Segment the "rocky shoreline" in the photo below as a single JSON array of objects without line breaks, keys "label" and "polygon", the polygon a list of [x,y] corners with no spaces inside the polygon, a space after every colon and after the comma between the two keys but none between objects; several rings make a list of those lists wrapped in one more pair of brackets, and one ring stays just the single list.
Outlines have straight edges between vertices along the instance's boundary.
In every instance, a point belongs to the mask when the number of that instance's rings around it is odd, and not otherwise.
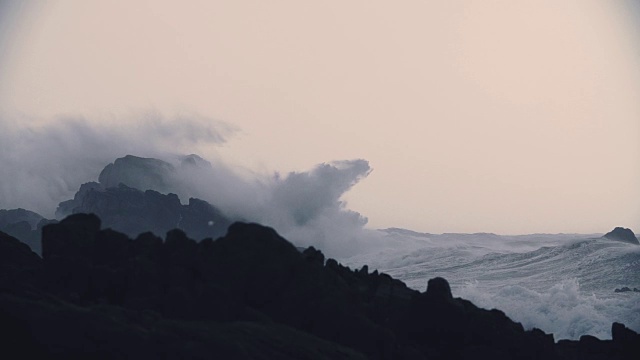
[{"label": "rocky shoreline", "polygon": [[442,278],[431,279],[425,292],[418,292],[385,274],[366,269],[350,270],[311,247],[301,252],[270,228],[256,224],[234,223],[223,237],[195,242],[179,230],[168,231],[165,240],[147,232],[134,239],[110,229],[101,229],[101,221],[96,215],[74,214],[56,224],[42,226],[42,258],[19,240],[0,232],[0,326],[5,339],[1,352],[39,359],[210,358],[239,359],[595,359],[635,359],[640,353],[640,336],[620,323],[612,324],[612,340],[601,340],[586,334],[577,341],[563,340],[555,342],[553,336],[538,329],[526,330],[499,310],[484,310],[463,299],[453,297],[447,281]]}]

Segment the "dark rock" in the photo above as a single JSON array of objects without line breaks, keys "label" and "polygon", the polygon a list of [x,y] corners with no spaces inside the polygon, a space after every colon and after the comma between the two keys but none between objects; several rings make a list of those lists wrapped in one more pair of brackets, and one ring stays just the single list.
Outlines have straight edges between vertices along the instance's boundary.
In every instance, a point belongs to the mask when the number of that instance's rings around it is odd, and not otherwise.
[{"label": "dark rock", "polygon": [[180,218],[177,228],[184,230],[190,237],[200,240],[208,237],[215,238],[219,237],[225,234],[231,221],[224,216],[222,212],[204,200],[194,198],[190,198],[188,204],[181,207]]},{"label": "dark rock", "polygon": [[324,266],[325,260],[324,254],[312,246],[307,248],[302,252],[303,257],[308,261],[318,266]]},{"label": "dark rock", "polygon": [[76,257],[80,258],[84,257],[88,258],[94,244],[96,236],[101,227],[101,220],[94,214],[75,214],[66,218],[57,224],[52,224],[44,226],[42,230],[43,233],[42,237],[43,259],[47,260],[56,257]]},{"label": "dark rock", "polygon": [[363,269],[354,271],[312,248],[300,251],[270,228],[256,224],[233,223],[224,237],[196,242],[180,229],[167,232],[165,241],[147,231],[134,239],[110,229],[101,229],[101,221],[95,215],[77,214],[43,228],[43,260],[13,237],[0,233],[0,331],[11,332],[12,347],[27,346],[36,358],[184,358],[267,359],[456,359],[479,358],[503,359],[631,359],[637,353],[638,335],[621,324],[614,323],[610,342],[584,335],[579,341],[561,341],[555,344],[553,337],[538,329],[527,331],[499,310],[480,309],[467,300],[453,297],[448,282],[442,278],[431,279],[426,292],[420,293],[388,275]]},{"label": "dark rock", "polygon": [[75,208],[81,208],[84,200],[88,193],[92,191],[104,191],[105,187],[101,184],[96,182],[87,182],[89,183],[82,184],[79,189],[75,194],[73,199],[61,202],[58,206],[55,213],[56,218],[61,219],[67,216],[80,211],[74,211]]},{"label": "dark rock", "polygon": [[640,243],[635,235],[632,230],[627,228],[617,227],[615,229],[608,233],[604,235],[605,238],[618,241],[625,242],[633,244],[640,245]]},{"label": "dark rock", "polygon": [[60,223],[47,225],[42,228],[42,257],[46,260],[56,257],[87,257],[92,250],[93,245],[101,223],[100,219],[94,214],[74,214],[61,221]]},{"label": "dark rock", "polygon": [[5,233],[0,232],[0,293],[4,290],[18,288],[28,283],[33,283],[36,279],[37,274],[41,271],[42,265],[41,258],[31,250],[28,246],[17,239]]},{"label": "dark rock", "polygon": [[199,240],[207,237],[216,238],[224,235],[228,226],[231,222],[218,210],[205,201],[192,198],[187,205],[182,205],[176,194],[162,194],[153,190],[143,191],[120,184],[119,186],[103,189],[99,187],[87,187],[83,193],[78,192],[73,200],[64,208],[71,213],[95,213],[101,218],[105,227],[109,227],[133,237],[144,232],[150,231],[156,234],[164,234],[169,230],[177,228],[183,230],[190,236]]},{"label": "dark rock", "polygon": [[453,299],[449,282],[439,276],[428,281],[428,286],[425,294],[433,300],[438,301],[449,301]]},{"label": "dark rock", "polygon": [[[99,176],[99,182],[91,182],[83,184],[71,200],[60,202],[55,215],[60,218],[77,213],[95,213],[101,218],[105,227],[109,227],[133,237],[148,231],[161,235],[172,229],[177,228],[185,231],[188,236],[200,240],[208,237],[216,238],[225,234],[228,226],[233,222],[208,202],[191,197],[187,205],[182,205],[177,195],[173,193],[179,190],[175,169],[173,165],[161,160],[127,155],[106,166]],[[211,164],[196,155],[189,155],[181,158],[179,168],[183,170],[211,168]]]},{"label": "dark rock", "polygon": [[292,360],[339,359],[366,360],[365,356],[356,351],[276,323],[241,322],[220,323],[182,322],[168,319],[149,311],[134,311],[107,305],[92,306],[82,308],[48,298],[34,299],[24,299],[0,293],[0,330],[3,334],[3,346],[0,352],[7,357],[20,353],[20,358],[47,359],[215,359],[239,359],[243,360],[272,359]]},{"label": "dark rock", "polygon": [[40,239],[41,233],[41,223],[47,221],[40,215],[34,212],[23,209],[12,209],[10,210],[0,210],[0,230],[18,239],[26,244],[35,252],[39,254],[41,251]]},{"label": "dark rock", "polygon": [[34,212],[20,208],[14,209],[6,210],[4,209],[0,210],[0,229],[1,229],[8,225],[21,222],[27,222],[31,229],[35,229],[40,221],[44,218],[40,215]]},{"label": "dark rock", "polygon": [[621,357],[631,359],[636,359],[640,353],[640,334],[639,334],[628,328],[624,325],[620,323],[614,322],[612,325],[612,339],[613,343],[618,350],[623,356]]},{"label": "dark rock", "polygon": [[634,291],[628,287],[623,287],[621,288],[617,288],[613,291],[617,293],[625,292],[629,292]]},{"label": "dark rock", "polygon": [[21,221],[14,223],[8,224],[0,229],[2,231],[18,239],[29,246],[31,249],[37,253],[41,253],[40,236],[40,230],[36,229],[33,229],[31,225],[26,221]]},{"label": "dark rock", "polygon": [[59,223],[46,225],[42,230],[42,252],[45,268],[42,277],[46,289],[68,299],[78,299],[90,296],[92,290],[91,277],[91,271],[96,239],[100,228],[101,221],[95,214],[75,214],[66,218]]}]

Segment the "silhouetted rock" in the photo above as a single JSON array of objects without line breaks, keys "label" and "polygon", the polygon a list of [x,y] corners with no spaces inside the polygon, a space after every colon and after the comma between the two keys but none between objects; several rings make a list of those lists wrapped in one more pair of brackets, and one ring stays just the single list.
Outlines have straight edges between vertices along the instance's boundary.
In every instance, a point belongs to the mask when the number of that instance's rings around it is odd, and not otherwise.
[{"label": "silhouetted rock", "polygon": [[453,299],[449,282],[439,276],[428,281],[428,286],[426,292],[426,296],[430,297],[434,301],[449,301]]},{"label": "silhouetted rock", "polygon": [[618,241],[625,242],[633,244],[640,245],[640,243],[635,235],[632,230],[627,228],[617,227],[615,229],[608,233],[604,235],[605,238]]},{"label": "silhouetted rock", "polygon": [[[100,217],[105,227],[109,227],[133,237],[144,232],[150,231],[156,234],[163,234],[172,229],[177,228],[185,231],[188,236],[200,240],[208,237],[216,238],[225,234],[228,226],[233,222],[205,200],[190,198],[187,205],[182,205],[177,195],[178,187],[176,167],[162,160],[127,155],[106,166],[99,176],[99,182],[91,182],[83,184],[71,200],[60,202],[55,215],[60,218],[77,213],[94,213]],[[179,159],[178,170],[187,170],[211,168],[211,164],[196,155],[188,155]]]},{"label": "silhouetted rock", "polygon": [[640,335],[627,328],[623,324],[617,323],[612,323],[612,340],[601,340],[593,336],[585,335],[581,336],[579,341],[567,340],[561,340],[556,345],[557,353],[560,359],[580,359],[595,360],[618,359],[637,359],[640,352]]},{"label": "silhouetted rock", "polygon": [[134,239],[110,229],[101,229],[101,220],[94,214],[74,214],[57,223],[43,226],[43,259],[14,238],[0,232],[0,331],[10,334],[11,350],[29,347],[24,354],[38,358],[149,358],[302,359],[412,359],[630,359],[637,354],[638,334],[615,322],[612,327],[612,340],[603,341],[591,336],[582,336],[579,341],[554,341],[553,337],[538,329],[527,331],[500,311],[480,309],[467,300],[453,297],[448,282],[442,278],[431,279],[425,292],[415,291],[386,274],[368,271],[366,267],[353,271],[311,247],[301,252],[270,228],[255,224],[233,223],[224,237],[196,242],[179,229],[169,230],[164,240],[146,231]]},{"label": "silhouetted rock", "polygon": [[105,187],[101,184],[96,182],[87,182],[89,183],[82,184],[79,189],[76,193],[73,199],[61,202],[58,206],[55,213],[56,218],[61,219],[72,214],[78,211],[74,211],[74,209],[82,207],[85,196],[91,191],[95,190],[100,191],[104,191]]},{"label": "silhouetted rock", "polygon": [[172,229],[178,228],[184,231],[190,236],[199,240],[208,237],[216,238],[225,234],[227,227],[231,222],[218,210],[205,201],[191,198],[187,205],[182,205],[176,194],[162,194],[153,190],[143,191],[121,184],[116,187],[104,188],[97,183],[93,185],[85,184],[72,200],[60,204],[57,212],[82,213],[94,213],[100,217],[105,227],[109,227],[133,237],[144,232],[150,231],[156,234],[163,234]]},{"label": "silhouetted rock", "polygon": [[320,251],[311,246],[303,250],[302,253],[304,258],[311,263],[321,267],[324,266],[325,260],[324,254]]},{"label": "silhouetted rock", "polygon": [[27,222],[32,229],[36,228],[38,223],[44,218],[40,215],[32,211],[27,210],[20,208],[16,209],[10,209],[8,210],[4,209],[0,210],[0,229],[1,229],[8,225],[20,222]]},{"label": "silhouetted rock", "polygon": [[4,358],[11,358],[17,354],[21,358],[46,359],[236,359],[244,360],[271,359],[293,360],[304,359],[311,360],[342,359],[365,360],[364,356],[356,351],[276,323],[242,322],[188,322],[171,320],[149,311],[135,311],[108,305],[96,305],[82,308],[48,298],[26,299],[0,293],[0,330],[3,334],[3,346],[0,352]]},{"label": "silhouetted rock", "polygon": [[628,328],[624,325],[620,323],[614,322],[612,325],[612,340],[614,345],[621,354],[626,358],[637,358],[638,355],[640,355],[640,335]]},{"label": "silhouetted rock", "polygon": [[46,225],[43,229],[42,241],[43,253],[43,259],[48,259],[58,257],[69,257],[88,258],[93,249],[96,236],[101,226],[101,220],[94,214],[74,214],[55,224]]},{"label": "silhouetted rock", "polygon": [[40,239],[41,235],[40,232],[42,222],[46,222],[47,220],[37,213],[23,209],[12,209],[8,210],[0,210],[0,230],[18,239],[28,245],[31,249],[37,253],[41,252]]},{"label": "silhouetted rock", "polygon": [[5,233],[0,232],[0,292],[15,286],[21,287],[26,283],[32,283],[35,279],[42,267],[41,260],[28,246],[17,239]]}]

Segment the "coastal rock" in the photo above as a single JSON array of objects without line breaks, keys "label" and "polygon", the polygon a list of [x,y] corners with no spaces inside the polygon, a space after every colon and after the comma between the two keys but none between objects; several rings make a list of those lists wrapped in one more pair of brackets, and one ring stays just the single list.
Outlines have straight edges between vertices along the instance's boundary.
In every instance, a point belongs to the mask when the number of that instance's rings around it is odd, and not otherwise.
[{"label": "coastal rock", "polygon": [[189,199],[188,204],[183,205],[176,194],[165,194],[152,190],[142,191],[120,183],[117,187],[103,188],[100,184],[92,183],[84,184],[73,200],[61,203],[58,209],[58,213],[94,213],[100,217],[105,227],[109,227],[133,237],[144,232],[150,231],[156,234],[164,234],[168,231],[176,228],[185,231],[187,235],[199,240],[207,237],[216,238],[225,234],[227,227],[232,223],[220,211],[205,201],[193,198]]},{"label": "coastal rock", "polygon": [[40,258],[28,246],[17,239],[3,232],[0,232],[0,292],[4,289],[10,288],[14,286],[20,287],[28,283],[33,283],[42,266]]},{"label": "coastal rock", "polygon": [[15,239],[0,233],[0,330],[11,334],[11,344],[27,345],[38,359],[91,357],[86,349],[100,349],[100,358],[185,358],[266,359],[455,359],[478,358],[505,359],[628,359],[636,350],[637,334],[620,324],[613,324],[611,342],[584,335],[579,341],[554,343],[553,337],[538,329],[527,331],[499,310],[480,309],[469,301],[454,297],[445,278],[432,278],[425,293],[413,290],[391,276],[364,268],[355,272],[311,247],[301,252],[271,228],[249,223],[233,223],[224,237],[196,242],[179,229],[168,231],[164,240],[146,231],[135,239],[110,229],[102,229],[100,218],[91,214],[76,214],[43,228],[43,260]]},{"label": "coastal rock", "polygon": [[11,224],[22,222],[27,222],[30,228],[35,229],[40,221],[45,218],[39,214],[32,211],[27,210],[20,208],[17,209],[10,209],[8,210],[4,209],[0,210],[0,229],[1,229]]},{"label": "coastal rock", "polygon": [[426,291],[426,295],[435,301],[449,301],[453,299],[450,286],[447,280],[440,277],[436,277],[428,281],[428,286]]},{"label": "coastal rock", "polygon": [[60,203],[55,214],[59,218],[78,213],[94,213],[100,217],[105,227],[109,227],[133,237],[148,231],[161,235],[174,228],[181,229],[190,237],[200,240],[208,237],[216,238],[225,234],[228,226],[232,223],[221,211],[207,202],[196,198],[190,198],[185,206],[174,192],[179,191],[177,171],[211,168],[211,164],[196,155],[190,155],[179,158],[178,168],[162,160],[127,155],[106,166],[99,176],[99,182],[83,183],[72,199]]},{"label": "coastal rock", "polygon": [[610,232],[604,235],[605,238],[618,241],[625,242],[633,244],[640,245],[640,243],[638,239],[632,230],[627,228],[617,227]]},{"label": "coastal rock", "polygon": [[615,322],[612,325],[612,341],[614,345],[620,352],[622,356],[629,359],[636,358],[640,355],[640,334],[639,334],[628,328],[623,324]]},{"label": "coastal rock", "polygon": [[96,182],[89,182],[81,185],[79,189],[75,194],[73,199],[61,202],[58,206],[55,213],[56,218],[61,219],[74,213],[74,209],[81,208],[83,203],[84,199],[90,191],[96,190],[99,191],[104,191],[105,187],[101,184]]},{"label": "coastal rock", "polygon": [[19,208],[19,209],[0,210],[0,231],[4,232],[18,239],[28,245],[31,249],[37,253],[41,252],[40,237],[41,227],[50,221],[35,212]]},{"label": "coastal rock", "polygon": [[617,293],[632,292],[640,292],[640,289],[636,288],[630,289],[632,288],[627,287],[623,287],[621,288],[617,288],[613,291]]},{"label": "coastal rock", "polygon": [[176,170],[172,165],[164,161],[152,158],[145,158],[129,155],[119,158],[104,168],[100,174],[98,179],[100,184],[105,188],[116,187],[122,184],[141,190],[155,190],[159,192],[168,192],[172,191],[173,180]]}]

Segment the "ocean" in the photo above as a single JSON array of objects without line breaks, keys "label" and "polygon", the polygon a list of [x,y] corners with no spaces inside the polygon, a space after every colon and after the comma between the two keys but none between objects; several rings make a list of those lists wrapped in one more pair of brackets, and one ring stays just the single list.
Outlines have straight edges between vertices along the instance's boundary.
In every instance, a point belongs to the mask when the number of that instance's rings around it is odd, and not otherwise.
[{"label": "ocean", "polygon": [[619,287],[640,288],[640,246],[602,238],[600,234],[585,235],[577,234],[541,234],[506,236],[486,233],[470,234],[428,234],[393,228],[380,231],[388,246],[337,260],[355,269],[367,264],[371,272],[376,269],[404,282],[410,287],[424,292],[428,279],[438,276],[449,280],[454,296],[468,299],[478,306],[489,309],[496,308],[505,312],[510,318],[523,324],[525,329],[538,328],[554,335],[555,339],[577,339],[582,335],[592,335],[602,339],[611,339],[611,323],[620,322],[640,333],[640,292],[614,292]]}]

